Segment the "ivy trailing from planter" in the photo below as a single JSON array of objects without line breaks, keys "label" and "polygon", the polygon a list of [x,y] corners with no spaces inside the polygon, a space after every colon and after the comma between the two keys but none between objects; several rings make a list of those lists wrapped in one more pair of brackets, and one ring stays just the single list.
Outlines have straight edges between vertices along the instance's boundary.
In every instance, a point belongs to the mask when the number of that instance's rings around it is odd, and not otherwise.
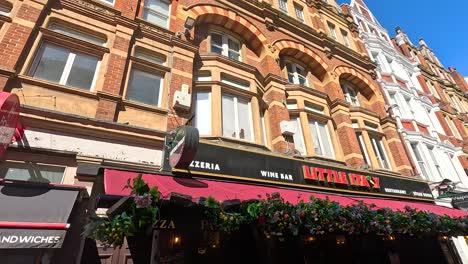
[{"label": "ivy trailing from planter", "polygon": [[152,226],[158,214],[159,210],[158,206],[160,195],[157,187],[150,188],[146,182],[142,179],[141,174],[134,178],[131,185],[129,178],[124,189],[130,189],[131,201],[127,207],[120,213],[108,218],[94,216],[90,218],[90,222],[85,227],[84,235],[95,240],[99,241],[105,246],[111,246],[116,247],[122,245],[125,237],[134,236],[143,232]]},{"label": "ivy trailing from planter", "polygon": [[[456,236],[468,234],[468,217],[453,218],[447,215],[441,216],[425,211],[421,211],[408,207],[401,211],[394,211],[389,208],[378,208],[374,205],[361,202],[344,206],[328,199],[318,199],[311,196],[308,201],[301,200],[296,204],[292,204],[284,200],[279,193],[273,193],[257,199],[243,202],[239,208],[232,210],[223,207],[221,203],[212,197],[208,197],[202,207],[205,216],[220,232],[231,233],[237,231],[241,226],[246,224],[255,226],[267,236],[273,236],[281,239],[287,236],[296,236],[306,234],[316,235],[331,234],[366,234],[391,235],[395,234],[416,235],[439,235]],[[125,237],[133,236],[151,228],[159,212],[158,204],[160,197],[157,187],[149,188],[140,175],[133,179],[133,184],[128,181],[125,187],[131,190],[131,203],[121,213],[108,218],[92,217],[90,222],[85,228],[85,234],[90,238],[101,241],[104,245],[117,247],[122,245]]]}]

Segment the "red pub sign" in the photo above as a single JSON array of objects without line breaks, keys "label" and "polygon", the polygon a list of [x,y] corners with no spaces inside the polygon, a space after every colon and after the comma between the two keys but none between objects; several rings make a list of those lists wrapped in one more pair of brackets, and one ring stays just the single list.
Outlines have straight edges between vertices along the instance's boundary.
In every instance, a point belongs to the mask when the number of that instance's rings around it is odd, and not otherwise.
[{"label": "red pub sign", "polygon": [[380,180],[378,177],[370,176],[365,176],[360,174],[352,173],[347,174],[346,172],[331,169],[315,167],[311,167],[303,164],[302,168],[305,181],[316,181],[325,183],[349,185],[356,187],[365,187],[369,188],[380,189]]}]

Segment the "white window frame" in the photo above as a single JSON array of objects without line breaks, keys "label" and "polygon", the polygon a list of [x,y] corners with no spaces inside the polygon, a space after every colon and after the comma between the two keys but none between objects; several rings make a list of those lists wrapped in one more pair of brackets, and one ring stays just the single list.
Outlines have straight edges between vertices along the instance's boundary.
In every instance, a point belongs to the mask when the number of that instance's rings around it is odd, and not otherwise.
[{"label": "white window frame", "polygon": [[[210,33],[210,37],[214,34],[220,35],[222,38],[222,46],[217,46],[216,44],[216,47],[221,49],[222,50],[221,55],[225,56],[229,58],[229,51],[231,51],[239,54],[239,59],[238,61],[242,62],[242,46],[241,42],[237,39],[225,33],[217,31],[214,31]],[[237,51],[230,49],[228,44],[230,40],[236,42],[239,46],[239,50]],[[210,53],[211,51],[211,46],[213,46],[213,42],[211,39],[210,44]]]},{"label": "white window frame", "polygon": [[[299,144],[302,150],[302,153],[300,150],[301,155],[307,155],[307,149],[305,145],[305,141],[302,129],[302,124],[300,118],[301,117],[297,117],[294,119],[296,123],[296,127],[297,131],[296,132],[293,136],[294,142],[296,148],[294,149],[298,149],[297,146]],[[295,138],[299,140],[299,142],[296,142]],[[297,133],[297,137],[296,135]]]},{"label": "white window frame", "polygon": [[[160,79],[160,85],[159,90],[158,101],[157,105],[147,104],[150,105],[158,107],[161,107],[162,100],[163,96],[164,82],[164,75],[158,74],[157,74],[154,72],[147,71],[134,66],[133,66],[130,72],[130,75],[126,91],[125,92],[125,97],[127,100],[139,103],[146,104],[144,103],[133,100],[127,98],[128,94],[128,89],[129,91],[132,80],[131,76],[132,76],[134,70],[138,71],[155,76],[159,77]],[[138,89],[138,87],[136,87],[134,88]]]},{"label": "white window frame", "polygon": [[[251,137],[250,138],[243,138],[245,139],[240,138],[239,120],[238,105],[238,97],[230,94],[222,94],[221,98],[225,96],[233,98],[234,112],[234,123],[236,136],[235,137],[229,136],[230,138],[234,138],[248,141],[253,142],[255,137],[254,135],[253,124],[252,114],[251,101],[247,100],[246,99],[248,106],[249,118],[248,116],[249,121],[249,125]],[[221,117],[223,118],[223,113],[221,113]],[[224,136],[224,131],[222,131],[222,132]],[[245,99],[240,99],[243,100]]]},{"label": "white window frame", "polygon": [[341,31],[343,38],[344,44],[346,47],[350,47],[351,45],[350,46],[350,41],[348,35],[349,34],[345,31],[341,30]]},{"label": "white window frame", "polygon": [[363,137],[362,133],[358,133],[358,141],[360,145],[364,155],[364,160],[367,165],[369,166],[373,165],[371,163],[370,157],[369,157]]},{"label": "white window frame", "polygon": [[[358,98],[358,94],[355,89],[348,84],[346,83],[342,83],[341,86],[344,94],[345,100],[353,106],[360,106],[360,103]],[[355,94],[353,96],[350,91],[353,91],[351,92]]]},{"label": "white window frame", "polygon": [[[85,54],[86,55],[93,56],[86,53],[81,52],[77,52],[70,48],[61,46],[50,42],[45,41],[41,43],[38,51],[35,55],[32,65],[29,71],[29,75],[33,75],[39,65],[39,62],[43,55],[44,50],[46,45],[52,45],[64,50],[65,50],[69,53],[58,84],[61,85],[68,86],[66,83],[70,75],[74,60],[75,60],[77,53]],[[98,59],[94,73],[93,79],[90,86],[89,91],[92,92],[94,91],[101,62],[101,58],[94,56]],[[75,88],[78,89],[87,90],[84,88]],[[73,87],[72,85],[68,87]]]},{"label": "white window frame", "polygon": [[[304,67],[302,67],[296,63],[288,61],[286,61],[285,64],[286,70],[288,75],[288,79],[289,81],[289,76],[290,74],[293,75],[293,84],[300,85],[300,77],[304,78],[305,82],[305,83],[303,86],[309,87],[309,83],[307,77],[307,72],[306,71]],[[298,69],[304,73],[306,75],[304,76],[298,73]],[[289,64],[291,67],[292,72],[289,72],[288,67]]]},{"label": "white window frame", "polygon": [[[419,147],[420,144],[416,142],[409,142],[411,148],[410,148],[413,153],[414,158],[416,161],[421,174],[428,180],[435,180],[430,172],[427,161],[426,161],[423,153]],[[419,160],[418,158],[419,155]]]},{"label": "white window frame", "polygon": [[295,4],[294,3],[294,8],[296,17],[300,22],[305,23],[305,21],[304,10],[302,6]]},{"label": "white window frame", "polygon": [[450,117],[446,117],[447,123],[448,123],[451,130],[455,137],[459,139],[462,139],[461,135],[458,130],[452,119]]},{"label": "white window frame", "polygon": [[[381,138],[377,138],[372,136],[370,136],[371,143],[377,159],[379,163],[380,168],[390,170],[391,168],[390,160],[389,160],[384,146]],[[379,145],[382,150],[383,154],[383,158],[378,148],[379,147]],[[387,166],[383,165],[386,164],[387,164]],[[378,140],[378,145],[377,143]]]},{"label": "white window frame", "polygon": [[[312,124],[315,127],[318,137],[319,142],[318,142],[320,150],[321,150],[322,154],[318,155],[320,154],[314,153],[318,156],[321,156],[334,159],[335,157],[335,153],[333,145],[331,140],[329,128],[327,123],[323,123],[313,119],[309,119],[309,128]],[[325,153],[324,144],[324,140],[326,140],[330,147],[331,153],[331,157],[328,157]],[[325,139],[322,138],[320,133],[319,126],[322,125],[325,127],[326,131],[327,138]],[[310,135],[313,140],[313,135],[311,130],[311,134]],[[314,144],[316,143],[315,141]]]},{"label": "white window frame", "polygon": [[436,98],[440,99],[440,97],[435,88],[431,82],[426,80],[426,84],[431,92]]},{"label": "white window frame", "polygon": [[458,112],[462,112],[461,108],[457,101],[457,100],[454,95],[450,95],[451,100],[453,103],[455,107],[455,108]]},{"label": "white window frame", "polygon": [[115,4],[115,0],[100,0],[100,1],[108,4],[113,5]]},{"label": "white window frame", "polygon": [[337,40],[337,36],[336,29],[335,25],[329,22],[328,23],[327,22],[330,33],[330,36],[335,40]]},{"label": "white window frame", "polygon": [[265,110],[261,110],[260,115],[261,127],[261,131],[262,135],[263,145],[267,146],[268,144],[266,131],[265,116]]},{"label": "white window frame", "polygon": [[280,10],[285,13],[288,14],[289,14],[288,7],[288,0],[278,0],[278,5]]},{"label": "white window frame", "polygon": [[[145,5],[146,4],[148,0],[146,0],[143,6],[143,13],[148,12],[152,13],[154,15],[161,17],[167,17],[166,27],[162,26],[163,27],[167,29],[169,28],[171,14],[171,10],[172,6],[171,0],[156,0],[154,1],[164,2],[169,4],[168,10],[168,14],[164,14]],[[148,21],[158,26],[161,26],[157,24],[150,21]]]},{"label": "white window frame", "polygon": [[[194,126],[198,128],[198,124],[197,120],[203,119],[201,120],[208,120],[208,127],[204,128],[205,130],[206,128],[207,133],[200,133],[200,135],[212,135],[212,111],[205,112],[203,117],[198,116],[197,113],[198,106],[199,104],[198,99],[198,95],[201,94],[208,94],[208,103],[209,107],[208,107],[211,111],[212,107],[212,95],[210,91],[201,91],[195,93],[195,113],[196,115],[194,119]],[[203,129],[198,129],[202,132],[203,132]]]},{"label": "white window frame", "polygon": [[432,160],[433,165],[436,167],[437,177],[434,178],[443,178],[442,175],[443,175],[441,167],[434,153],[435,149],[435,147],[434,146],[430,146],[426,144],[426,147]]}]

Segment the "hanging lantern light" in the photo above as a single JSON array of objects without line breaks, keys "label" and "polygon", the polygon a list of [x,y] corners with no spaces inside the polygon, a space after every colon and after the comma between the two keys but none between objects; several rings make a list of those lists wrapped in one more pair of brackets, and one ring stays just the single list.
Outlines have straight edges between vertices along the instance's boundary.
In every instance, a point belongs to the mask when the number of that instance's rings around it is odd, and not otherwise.
[{"label": "hanging lantern light", "polygon": [[346,242],[346,237],[343,235],[340,235],[336,236],[336,244],[339,245],[344,245]]}]

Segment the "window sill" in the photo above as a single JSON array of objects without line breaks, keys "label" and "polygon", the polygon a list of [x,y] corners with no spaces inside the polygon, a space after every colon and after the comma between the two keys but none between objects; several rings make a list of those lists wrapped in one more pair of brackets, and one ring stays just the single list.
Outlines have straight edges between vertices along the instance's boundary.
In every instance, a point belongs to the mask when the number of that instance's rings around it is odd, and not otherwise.
[{"label": "window sill", "polygon": [[8,15],[4,14],[0,14],[0,23],[3,22],[11,23],[12,22],[12,18]]},{"label": "window sill", "polygon": [[34,78],[29,76],[21,75],[19,75],[18,78],[25,83],[26,83],[55,90],[62,92],[66,92],[74,94],[81,96],[88,97],[94,99],[98,99],[98,95],[95,93],[87,90],[76,88],[69,86],[59,84],[43,80]]},{"label": "window sill", "polygon": [[328,95],[311,87],[310,87],[294,84],[289,83],[285,85],[286,92],[287,91],[299,91],[315,96],[325,99],[329,100]]},{"label": "window sill", "polygon": [[169,110],[161,108],[155,106],[137,102],[128,100],[123,100],[122,103],[125,107],[137,108],[138,109],[156,113],[164,115],[167,115],[169,112]]},{"label": "window sill", "polygon": [[200,57],[202,61],[217,61],[228,65],[239,69],[250,73],[256,73],[257,69],[254,67],[244,62],[239,61],[229,58],[225,56],[214,53],[200,53]]}]

